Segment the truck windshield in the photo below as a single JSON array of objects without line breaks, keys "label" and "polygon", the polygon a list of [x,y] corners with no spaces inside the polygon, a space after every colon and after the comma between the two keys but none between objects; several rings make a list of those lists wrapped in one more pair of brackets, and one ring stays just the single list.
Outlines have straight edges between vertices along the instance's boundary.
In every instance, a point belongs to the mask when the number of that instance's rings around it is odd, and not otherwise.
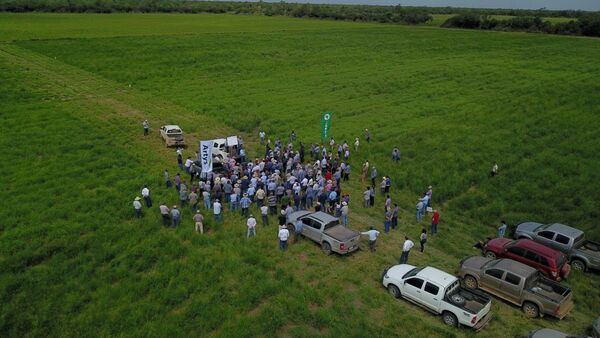
[{"label": "truck windshield", "polygon": [[405,274],[402,278],[403,279],[405,279],[414,276],[420,272],[423,268],[423,267],[419,268],[414,268]]},{"label": "truck windshield", "polygon": [[581,235],[575,238],[573,243],[574,247],[578,247],[582,245],[585,241],[584,234],[581,234]]},{"label": "truck windshield", "polygon": [[339,220],[334,220],[336,221],[331,221],[331,222],[325,225],[324,230],[327,230],[339,224]]}]

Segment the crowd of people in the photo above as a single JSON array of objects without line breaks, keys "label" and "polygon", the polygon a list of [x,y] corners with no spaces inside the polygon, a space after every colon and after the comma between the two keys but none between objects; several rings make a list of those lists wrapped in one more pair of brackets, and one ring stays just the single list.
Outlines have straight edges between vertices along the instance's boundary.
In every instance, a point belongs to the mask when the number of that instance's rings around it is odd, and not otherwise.
[{"label": "crowd of people", "polygon": [[[179,226],[183,209],[188,208],[192,210],[192,220],[195,232],[202,233],[208,230],[205,224],[207,214],[212,214],[215,223],[222,223],[224,210],[229,210],[230,214],[238,213],[246,219],[246,236],[250,238],[256,236],[257,218],[253,215],[259,213],[263,226],[269,226],[269,217],[278,216],[278,235],[281,250],[286,250],[291,229],[296,241],[300,240],[303,226],[301,220],[292,225],[290,216],[294,211],[303,210],[323,211],[337,217],[344,226],[349,226],[350,196],[342,190],[342,185],[350,179],[351,169],[350,160],[351,146],[345,141],[338,144],[332,136],[326,144],[313,144],[306,146],[297,140],[296,132],[292,130],[285,145],[279,138],[273,144],[262,129],[259,133],[260,144],[265,148],[264,157],[247,160],[243,142],[239,142],[239,158],[229,158],[217,165],[218,169],[203,174],[198,151],[184,160],[183,149],[179,148],[176,152],[178,171],[173,177],[166,168],[163,173],[165,188],[176,193],[178,202],[169,208],[164,201],[158,207],[164,227],[175,228]],[[385,200],[383,209],[384,215],[383,230],[386,234],[398,227],[399,206],[390,198],[391,180],[390,175],[381,177],[379,185],[380,193]],[[377,168],[365,160],[362,167],[361,182],[371,181],[363,194],[365,208],[370,208],[375,206],[376,186],[379,178]],[[431,235],[436,233],[439,220],[439,211],[430,209],[433,187],[429,186],[417,203],[416,222],[421,222],[426,212],[432,212]],[[142,198],[136,197],[133,203],[136,217],[143,217],[141,199],[145,202],[146,208],[153,207],[149,187],[145,184],[141,191]],[[369,249],[375,252],[377,239],[380,233],[373,225],[369,230],[361,233],[369,237]],[[408,260],[408,253],[414,244],[407,236],[402,251],[402,260]],[[394,146],[391,159],[395,163],[400,162],[400,150]],[[427,230],[423,228],[420,237],[421,252],[427,240]],[[365,128],[365,142],[370,143],[371,133]],[[354,151],[358,151],[361,141],[357,137],[354,142]],[[144,135],[148,134],[149,122],[144,121]]]}]

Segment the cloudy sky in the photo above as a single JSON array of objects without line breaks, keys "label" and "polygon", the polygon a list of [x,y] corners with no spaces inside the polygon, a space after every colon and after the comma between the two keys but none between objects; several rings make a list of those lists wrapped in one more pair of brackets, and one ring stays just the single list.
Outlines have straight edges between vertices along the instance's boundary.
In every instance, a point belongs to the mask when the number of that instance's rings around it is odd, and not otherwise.
[{"label": "cloudy sky", "polygon": [[[509,8],[532,9],[538,9],[544,7],[548,9],[570,9],[591,10],[596,11],[600,10],[600,0],[286,0],[286,2],[315,3],[361,4],[384,5],[395,5],[399,4],[407,6],[420,6],[443,7],[447,6],[458,7],[481,8]],[[277,2],[280,0],[268,0],[271,2]]]}]

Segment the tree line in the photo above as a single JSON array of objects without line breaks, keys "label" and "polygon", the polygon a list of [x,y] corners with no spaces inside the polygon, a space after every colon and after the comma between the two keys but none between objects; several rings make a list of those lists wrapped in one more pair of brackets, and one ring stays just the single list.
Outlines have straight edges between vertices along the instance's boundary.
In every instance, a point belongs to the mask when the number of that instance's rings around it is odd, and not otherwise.
[{"label": "tree line", "polygon": [[[271,16],[275,15],[296,17],[401,24],[423,24],[432,21],[432,14],[458,14],[443,23],[442,27],[538,32],[553,34],[600,36],[600,13],[569,10],[554,11],[545,9],[533,10],[505,9],[472,9],[445,7],[418,7],[355,5],[306,4],[279,2],[272,3],[264,2],[226,2],[167,0],[0,0],[0,11],[13,12],[63,12],[86,13],[136,12],[149,13],[157,12],[166,13],[220,13],[247,14]],[[565,17],[574,19],[567,22],[555,23],[542,19],[545,17]],[[515,16],[508,19],[494,19],[492,15]]]},{"label": "tree line", "polygon": [[572,20],[565,22],[558,22],[554,23],[537,16],[520,16],[504,19],[497,19],[488,15],[482,15],[475,13],[467,13],[465,14],[460,14],[450,18],[442,24],[442,27],[451,28],[458,28],[509,31],[518,31],[568,35],[578,35],[600,37],[600,14],[596,13],[588,13],[584,15],[580,15],[576,20]]}]

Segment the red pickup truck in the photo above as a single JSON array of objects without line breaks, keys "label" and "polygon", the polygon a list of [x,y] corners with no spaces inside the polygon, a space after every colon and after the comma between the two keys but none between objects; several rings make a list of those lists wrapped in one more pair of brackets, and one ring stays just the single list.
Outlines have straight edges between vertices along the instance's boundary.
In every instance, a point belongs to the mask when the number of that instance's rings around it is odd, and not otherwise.
[{"label": "red pickup truck", "polygon": [[486,257],[494,259],[497,258],[509,258],[535,268],[551,279],[558,281],[565,278],[569,275],[571,268],[565,255],[558,251],[528,239],[513,240],[502,238],[498,238],[488,241],[484,248],[484,253]]}]

